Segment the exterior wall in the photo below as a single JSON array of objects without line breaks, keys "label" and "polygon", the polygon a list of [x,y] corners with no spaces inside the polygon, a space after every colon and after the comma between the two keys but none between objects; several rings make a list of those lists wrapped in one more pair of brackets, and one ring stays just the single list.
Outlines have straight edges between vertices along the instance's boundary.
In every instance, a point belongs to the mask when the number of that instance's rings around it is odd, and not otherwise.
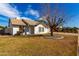
[{"label": "exterior wall", "polygon": [[[34,34],[43,34],[51,32],[50,31],[50,29],[46,27],[41,24],[37,25],[34,29]],[[44,32],[39,32],[39,27],[43,27],[44,28]]]},{"label": "exterior wall", "polygon": [[9,33],[13,35],[14,35],[18,32],[16,31],[19,31],[19,27],[18,26],[14,26],[10,25],[10,28],[9,26],[6,30],[5,28],[5,33]]},{"label": "exterior wall", "polygon": [[[19,26],[9,26],[11,27],[5,30],[6,33],[10,33],[10,34],[14,35],[18,32],[16,31],[19,31]],[[30,34],[31,34],[31,32],[30,27],[26,26],[25,28],[24,26],[24,31],[23,35],[27,34],[25,35]]]},{"label": "exterior wall", "polygon": [[[51,32],[50,31],[50,29],[46,27],[41,24],[38,25],[34,27],[32,26],[28,26],[28,25],[24,27],[24,31],[23,35],[24,35],[27,34],[25,35],[30,34],[43,34]],[[9,29],[5,32],[8,32],[13,35],[14,35],[18,32],[16,31],[19,31],[19,26],[13,26],[10,22],[9,27]],[[43,27],[44,28],[44,32],[39,32],[39,27]]]},{"label": "exterior wall", "polygon": [[[33,31],[32,27],[31,26],[27,26],[24,28],[24,32],[23,35],[25,35],[26,33],[26,35],[30,34],[34,34]],[[18,32],[16,31],[19,31],[19,27],[17,26],[13,26],[13,31],[12,35],[14,35]]]},{"label": "exterior wall", "polygon": [[13,31],[12,35],[14,35],[18,32],[16,31],[19,31],[19,27],[13,27]]}]

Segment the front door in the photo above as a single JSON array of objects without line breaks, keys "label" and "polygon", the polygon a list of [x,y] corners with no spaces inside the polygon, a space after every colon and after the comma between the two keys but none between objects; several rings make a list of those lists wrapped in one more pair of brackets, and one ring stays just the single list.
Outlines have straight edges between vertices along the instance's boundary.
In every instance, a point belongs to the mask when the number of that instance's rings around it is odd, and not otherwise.
[{"label": "front door", "polygon": [[24,26],[19,26],[19,30],[20,32],[24,32]]},{"label": "front door", "polygon": [[34,34],[34,26],[31,26],[30,29],[30,33],[33,34]]}]

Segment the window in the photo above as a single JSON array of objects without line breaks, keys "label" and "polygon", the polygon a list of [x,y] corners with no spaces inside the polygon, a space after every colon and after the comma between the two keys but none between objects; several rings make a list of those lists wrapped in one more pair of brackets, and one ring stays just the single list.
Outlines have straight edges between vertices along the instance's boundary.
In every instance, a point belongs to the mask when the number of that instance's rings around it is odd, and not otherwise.
[{"label": "window", "polygon": [[39,27],[39,32],[44,32],[44,28],[43,27]]},{"label": "window", "polygon": [[44,32],[44,28],[41,28],[42,32]]}]

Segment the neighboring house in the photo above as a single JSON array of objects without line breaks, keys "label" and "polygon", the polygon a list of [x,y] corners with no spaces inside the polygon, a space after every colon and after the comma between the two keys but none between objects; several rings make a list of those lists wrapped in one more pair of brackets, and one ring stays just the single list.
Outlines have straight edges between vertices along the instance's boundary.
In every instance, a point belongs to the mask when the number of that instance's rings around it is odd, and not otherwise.
[{"label": "neighboring house", "polygon": [[10,19],[9,22],[9,27],[4,31],[13,35],[14,35],[18,33],[23,34],[21,35],[34,34],[40,34],[49,33],[50,29],[49,28],[46,24],[42,24],[36,21],[28,19],[20,19],[14,18],[16,19]]}]

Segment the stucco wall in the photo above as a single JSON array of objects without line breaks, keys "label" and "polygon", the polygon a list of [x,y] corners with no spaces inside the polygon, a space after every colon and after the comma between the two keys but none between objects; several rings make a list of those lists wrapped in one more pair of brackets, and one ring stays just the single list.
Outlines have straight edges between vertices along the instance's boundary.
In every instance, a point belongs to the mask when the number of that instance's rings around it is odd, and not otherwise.
[{"label": "stucco wall", "polygon": [[13,34],[14,36],[17,32],[18,30],[19,32],[19,27],[13,27]]},{"label": "stucco wall", "polygon": [[[36,26],[35,25],[34,29],[29,26],[25,26],[25,29],[24,27],[26,34],[39,34],[49,33],[50,32],[49,28],[46,27],[41,24],[40,24]],[[16,31],[19,31],[19,26],[12,26],[10,23],[11,30],[10,28],[11,31],[9,32],[13,35],[14,35],[18,32]],[[39,32],[39,27],[43,27],[44,28],[44,32]],[[34,33],[33,32],[34,30]]]},{"label": "stucco wall", "polygon": [[[19,31],[19,26],[12,26],[8,29],[11,31],[7,31],[13,35],[14,35],[18,32],[16,31]],[[23,34],[24,36],[26,31],[26,34],[30,34],[30,30],[29,27],[25,26],[27,27],[24,28],[25,30]],[[11,29],[10,30],[10,28],[11,28]]]},{"label": "stucco wall", "polygon": [[[40,34],[49,33],[50,29],[46,27],[41,24],[37,25],[34,29],[34,34]],[[44,28],[44,32],[39,32],[39,27],[43,27]]]}]

